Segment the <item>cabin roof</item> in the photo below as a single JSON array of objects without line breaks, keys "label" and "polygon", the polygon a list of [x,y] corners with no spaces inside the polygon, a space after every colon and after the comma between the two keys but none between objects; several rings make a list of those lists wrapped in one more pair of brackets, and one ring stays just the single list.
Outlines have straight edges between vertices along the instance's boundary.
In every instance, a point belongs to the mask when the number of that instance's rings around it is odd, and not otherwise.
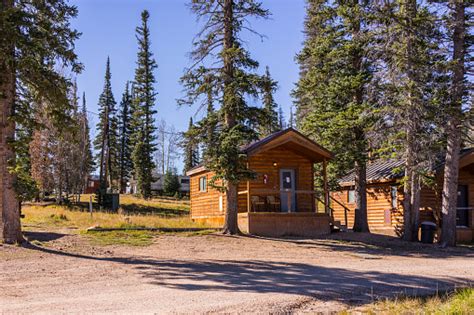
[{"label": "cabin roof", "polygon": [[[388,159],[390,160],[380,159],[368,164],[366,173],[367,178],[367,182],[372,183],[389,181],[401,178],[404,176],[404,168],[403,170],[404,160],[400,159]],[[462,148],[460,154],[460,167],[464,167],[468,163],[472,163],[472,158],[474,155],[474,148]],[[342,186],[354,186],[355,176],[354,170],[353,170],[338,180],[339,184]],[[444,156],[440,163],[433,167],[433,171],[439,171],[444,165]]]},{"label": "cabin roof", "polygon": [[[403,166],[404,162],[403,160],[392,159],[388,160],[384,160],[380,159],[382,160],[377,160],[371,163],[367,164],[366,174],[367,178],[366,177],[367,182],[375,182],[391,180],[403,177],[404,175],[403,169],[397,172],[396,172],[399,168]],[[339,184],[342,186],[347,186],[354,185],[355,177],[355,173],[353,169],[352,171],[338,180]]]},{"label": "cabin roof", "polygon": [[[333,153],[326,149],[298,131],[292,128],[288,128],[274,133],[270,135],[240,148],[241,152],[247,154],[248,157],[277,147],[281,147],[287,149],[303,156],[314,162],[320,162],[324,160],[329,160],[333,158]],[[203,165],[197,165],[189,170],[186,174],[189,176],[197,174],[207,170]]]},{"label": "cabin roof", "polygon": [[242,147],[240,150],[250,156],[276,147],[283,147],[296,152],[315,162],[319,162],[325,159],[329,160],[333,158],[333,154],[331,152],[312,140],[295,129],[290,127],[286,129],[276,132],[266,137]]}]

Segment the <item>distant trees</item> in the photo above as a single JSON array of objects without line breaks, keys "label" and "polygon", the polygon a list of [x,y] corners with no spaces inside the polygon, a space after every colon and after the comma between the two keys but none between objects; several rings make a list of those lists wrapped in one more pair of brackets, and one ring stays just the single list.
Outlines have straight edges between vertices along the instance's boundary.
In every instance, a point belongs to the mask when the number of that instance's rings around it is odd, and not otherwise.
[{"label": "distant trees", "polygon": [[5,0],[0,3],[0,109],[3,119],[0,144],[1,151],[0,166],[1,177],[0,186],[1,199],[0,212],[0,240],[7,243],[19,242],[22,240],[18,196],[15,188],[25,187],[17,181],[29,172],[23,167],[19,167],[18,163],[27,163],[21,153],[27,151],[24,146],[21,152],[15,141],[22,131],[16,128],[17,124],[23,127],[27,125],[25,120],[35,116],[31,114],[36,112],[37,108],[30,101],[29,106],[22,106],[23,111],[17,111],[17,107],[21,100],[33,100],[37,103],[46,102],[46,106],[41,108],[45,114],[51,117],[56,125],[63,124],[67,125],[69,120],[66,113],[71,105],[68,101],[67,92],[71,82],[56,69],[62,68],[69,69],[73,72],[79,72],[82,67],[77,61],[77,57],[73,50],[75,41],[80,34],[70,27],[70,19],[77,15],[77,7],[69,5],[66,1],[60,0],[46,4],[38,2]]},{"label": "distant trees", "polygon": [[193,139],[194,126],[192,116],[189,122],[188,131],[183,134],[182,139],[183,139],[181,145],[184,151],[184,175],[189,170],[199,164],[199,154],[198,145]]},{"label": "distant trees", "polygon": [[[188,69],[182,79],[187,96],[180,104],[193,104],[201,97],[207,94],[206,86],[210,84],[215,88],[216,99],[219,99],[220,108],[216,110],[216,136],[213,145],[206,148],[203,163],[216,174],[210,183],[225,192],[227,200],[225,216],[224,233],[234,234],[239,233],[237,222],[237,187],[240,180],[249,177],[252,173],[247,168],[240,154],[240,145],[247,143],[257,137],[257,133],[250,126],[258,125],[255,117],[259,117],[259,110],[247,104],[245,96],[258,96],[263,78],[255,73],[258,64],[243,47],[239,35],[244,27],[248,29],[244,22],[250,18],[266,18],[269,14],[268,10],[263,9],[260,2],[249,0],[223,0],[211,1],[197,0],[191,2],[190,6],[192,11],[200,18],[206,21],[194,45],[195,49],[190,53],[196,65]],[[210,121],[206,121],[202,124],[195,126],[203,136]]]},{"label": "distant trees", "polygon": [[139,46],[137,65],[135,72],[133,102],[131,126],[132,130],[131,140],[134,146],[132,151],[133,169],[139,193],[146,199],[151,197],[152,170],[156,167],[153,159],[153,155],[156,150],[156,133],[155,120],[154,116],[157,112],[154,109],[156,94],[154,86],[155,82],[154,70],[158,67],[150,49],[150,31],[148,25],[149,13],[145,9],[141,15],[141,26],[136,28],[136,34]]},{"label": "distant trees", "polygon": [[179,194],[179,190],[181,186],[179,180],[178,176],[175,169],[168,169],[164,175],[163,186],[163,191],[165,195],[170,196],[176,196]]},{"label": "distant trees", "polygon": [[277,110],[277,105],[274,99],[273,95],[277,88],[277,83],[272,78],[270,74],[268,66],[266,68],[265,74],[262,79],[263,104],[262,117],[259,123],[260,131],[260,136],[267,136],[279,130],[280,130],[278,113]]}]

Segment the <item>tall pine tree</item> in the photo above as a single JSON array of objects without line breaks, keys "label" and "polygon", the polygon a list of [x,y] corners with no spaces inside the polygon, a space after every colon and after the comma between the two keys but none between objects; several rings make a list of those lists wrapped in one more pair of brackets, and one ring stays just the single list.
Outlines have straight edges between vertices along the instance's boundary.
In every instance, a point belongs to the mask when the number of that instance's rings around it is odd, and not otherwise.
[{"label": "tall pine tree", "polygon": [[85,92],[84,91],[82,98],[82,110],[80,116],[80,132],[81,138],[80,142],[81,152],[81,170],[82,174],[81,177],[83,182],[82,191],[86,186],[88,177],[94,169],[94,160],[92,152],[90,136],[90,129],[88,120],[87,111]]},{"label": "tall pine tree", "polygon": [[[50,102],[44,110],[46,114],[53,118],[56,124],[61,123],[65,125],[69,122],[65,109],[70,107],[67,96],[68,88],[71,84],[70,80],[64,77],[58,69],[70,69],[74,72],[79,72],[82,68],[74,51],[74,43],[80,34],[72,28],[69,21],[77,15],[77,9],[63,0],[49,2],[2,0],[0,5],[0,109],[3,119],[0,129],[2,136],[0,140],[1,157],[0,162],[0,170],[1,174],[0,189],[2,203],[0,205],[0,241],[8,243],[20,242],[22,240],[18,196],[15,190],[17,181],[16,174],[9,170],[17,170],[16,163],[22,160],[16,160],[17,150],[14,145],[15,139],[16,122],[26,117],[15,110],[22,95],[30,94],[37,103],[47,98]],[[35,112],[36,106],[27,106],[24,113],[28,115]]]},{"label": "tall pine tree", "polygon": [[429,11],[429,7],[414,0],[405,0],[380,3],[378,19],[382,23],[377,26],[381,59],[381,65],[380,76],[384,82],[383,96],[384,103],[380,112],[383,119],[383,132],[387,133],[386,142],[381,149],[390,155],[404,160],[403,203],[403,239],[410,241],[418,240],[420,198],[421,187],[426,174],[437,161],[433,161],[440,149],[436,144],[440,142],[439,130],[443,129],[438,117],[442,117],[439,104],[443,102],[443,76],[439,69],[438,65],[443,63],[443,56],[439,53],[440,33],[436,15]]},{"label": "tall pine tree", "polygon": [[154,87],[155,81],[154,70],[158,67],[151,51],[150,32],[148,24],[149,14],[146,10],[141,13],[141,26],[136,28],[136,35],[139,46],[137,65],[135,72],[134,87],[135,92],[133,106],[133,115],[131,124],[133,132],[131,139],[134,146],[132,152],[132,157],[134,169],[134,174],[137,181],[138,192],[146,199],[151,198],[151,184],[153,180],[152,172],[155,168],[155,164],[153,160],[153,154],[156,150],[156,135],[155,118],[156,110],[154,109],[156,93]]},{"label": "tall pine tree", "polygon": [[[258,133],[250,126],[257,126],[260,110],[247,104],[246,96],[257,97],[260,91],[262,77],[257,75],[254,71],[259,65],[243,47],[240,35],[244,27],[244,22],[251,18],[266,18],[269,14],[268,10],[263,9],[260,2],[252,0],[218,0],[214,1],[200,0],[193,0],[190,5],[193,12],[201,19],[207,21],[200,32],[197,40],[194,44],[195,48],[191,54],[195,65],[202,64],[198,69],[194,66],[188,69],[182,80],[188,97],[182,103],[194,104],[199,97],[205,97],[206,91],[205,87],[207,77],[202,73],[211,73],[212,83],[220,101],[220,108],[216,110],[217,125],[215,142],[205,150],[204,163],[208,169],[215,172],[210,184],[226,193],[227,207],[225,214],[224,233],[233,234],[239,233],[237,222],[237,188],[241,179],[251,177],[252,172],[247,169],[244,157],[240,152],[240,146],[256,138]],[[203,134],[208,128],[200,128]]]},{"label": "tall pine tree", "polygon": [[118,129],[118,123],[116,113],[116,102],[113,95],[111,84],[110,60],[108,57],[107,59],[103,91],[99,97],[99,101],[98,105],[99,109],[99,121],[96,126],[97,132],[94,144],[95,149],[98,153],[96,159],[99,167],[100,189],[98,202],[100,203],[101,199],[100,195],[103,195],[106,191],[116,187],[119,172],[118,161],[118,150],[119,146],[117,133]]},{"label": "tall pine tree", "polygon": [[120,105],[119,118],[118,116],[119,124],[119,142],[120,146],[119,155],[120,155],[119,164],[120,176],[119,174],[120,192],[124,193],[126,189],[126,185],[131,176],[132,171],[133,167],[132,158],[131,133],[132,133],[131,126],[131,117],[132,97],[129,86],[129,82],[127,82],[125,88]]},{"label": "tall pine tree", "polygon": [[371,12],[371,1],[335,2],[331,1],[309,0],[307,8],[307,15],[305,23],[305,40],[303,49],[297,57],[300,67],[300,78],[294,93],[299,120],[298,124],[303,131],[334,152],[336,157],[330,169],[333,178],[343,175],[351,169],[355,169],[355,187],[356,203],[354,231],[368,232],[366,190],[366,167],[368,147],[366,134],[369,126],[373,101],[368,94],[372,80],[372,71],[369,51],[371,43],[369,20]]},{"label": "tall pine tree", "polygon": [[448,6],[450,11],[447,28],[451,36],[452,57],[451,74],[452,77],[449,92],[449,101],[446,105],[446,111],[449,117],[446,128],[447,136],[447,141],[444,172],[444,179],[442,205],[442,230],[440,242],[443,246],[456,246],[456,215],[458,195],[459,159],[462,137],[462,133],[465,117],[463,110],[463,105],[469,90],[468,84],[466,80],[467,69],[471,67],[473,59],[470,54],[470,48],[473,42],[472,36],[470,36],[467,21],[473,16],[471,12],[465,12],[468,7],[468,2],[450,0]]}]

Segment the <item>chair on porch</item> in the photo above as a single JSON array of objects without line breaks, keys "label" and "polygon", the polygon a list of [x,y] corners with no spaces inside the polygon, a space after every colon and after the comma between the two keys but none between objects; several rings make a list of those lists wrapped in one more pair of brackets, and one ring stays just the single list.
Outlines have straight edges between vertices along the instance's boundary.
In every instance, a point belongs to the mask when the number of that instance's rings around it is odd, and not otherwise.
[{"label": "chair on porch", "polygon": [[261,200],[260,196],[251,196],[252,210],[254,212],[265,211],[265,201]]},{"label": "chair on porch", "polygon": [[268,195],[270,196],[267,196],[267,204],[272,211],[274,212],[278,212],[281,210],[280,205],[281,207],[280,199],[277,197],[272,195]]}]

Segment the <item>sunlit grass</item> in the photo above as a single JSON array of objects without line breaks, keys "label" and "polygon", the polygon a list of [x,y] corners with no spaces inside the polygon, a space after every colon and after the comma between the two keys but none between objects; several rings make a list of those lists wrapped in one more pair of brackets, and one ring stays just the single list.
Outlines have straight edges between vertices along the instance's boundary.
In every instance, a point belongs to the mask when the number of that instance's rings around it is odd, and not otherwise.
[{"label": "sunlit grass", "polygon": [[109,213],[93,211],[92,216],[88,211],[71,210],[66,207],[56,205],[42,206],[26,206],[21,210],[25,217],[22,221],[23,225],[33,225],[45,227],[70,227],[80,229],[86,229],[93,226],[99,226],[105,228],[141,227],[154,228],[205,228],[210,226],[199,223],[193,222],[187,213],[183,213],[183,215],[170,217],[150,214],[146,215],[136,214]]},{"label": "sunlit grass", "polygon": [[119,245],[142,246],[146,246],[152,244],[153,238],[156,233],[148,231],[132,231],[120,231],[98,232],[88,232],[87,235],[93,244],[98,245],[104,246],[109,245]]},{"label": "sunlit grass", "polygon": [[420,298],[406,297],[390,300],[380,301],[370,305],[359,308],[354,311],[345,311],[340,314],[360,313],[365,314],[449,314],[474,314],[474,288],[459,289],[455,292],[438,296]]}]

